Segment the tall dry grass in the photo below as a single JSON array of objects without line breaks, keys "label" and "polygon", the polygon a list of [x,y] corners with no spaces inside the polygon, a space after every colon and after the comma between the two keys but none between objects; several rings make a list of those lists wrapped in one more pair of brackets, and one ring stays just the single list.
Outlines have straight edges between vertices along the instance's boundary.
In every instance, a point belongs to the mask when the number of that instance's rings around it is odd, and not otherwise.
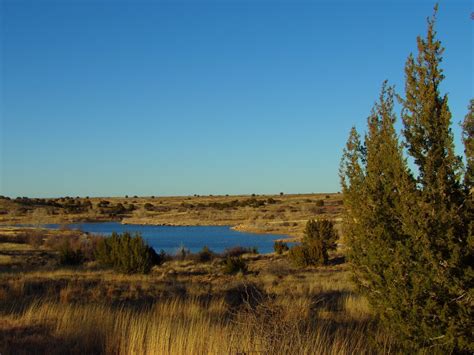
[{"label": "tall dry grass", "polygon": [[[92,304],[75,305],[50,302],[37,302],[18,314],[8,316],[9,329],[35,329],[37,340],[34,344],[39,353],[57,354],[64,353],[147,354],[248,354],[252,353],[275,354],[359,354],[379,353],[367,340],[367,332],[372,330],[370,322],[360,321],[363,310],[354,305],[358,299],[344,300],[353,313],[346,313],[336,321],[343,325],[317,317],[312,300],[307,299],[295,299],[285,298],[259,300],[255,303],[247,302],[239,309],[230,309],[222,298],[203,303],[197,299],[178,299],[163,301],[145,309],[115,308],[106,305]],[[0,351],[4,354],[17,354],[26,349],[23,338],[14,332],[3,332],[3,344],[0,339]],[[388,344],[383,352],[390,353],[389,343],[382,333],[373,330],[381,343]]]}]

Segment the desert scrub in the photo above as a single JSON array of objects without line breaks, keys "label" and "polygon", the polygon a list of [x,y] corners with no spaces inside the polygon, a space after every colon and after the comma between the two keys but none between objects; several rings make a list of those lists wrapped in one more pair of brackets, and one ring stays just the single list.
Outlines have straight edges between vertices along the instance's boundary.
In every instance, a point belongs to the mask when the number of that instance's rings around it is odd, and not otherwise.
[{"label": "desert scrub", "polygon": [[83,263],[84,259],[84,255],[80,249],[73,249],[71,245],[68,241],[65,241],[63,245],[61,247],[59,251],[59,263],[62,265],[79,265]]},{"label": "desert scrub", "polygon": [[245,254],[258,254],[258,248],[256,247],[247,247],[238,246],[234,247],[225,249],[224,253],[223,254],[224,257],[238,257]]},{"label": "desert scrub", "polygon": [[275,253],[280,255],[284,252],[289,250],[287,243],[280,241],[275,241],[274,245],[274,249]]},{"label": "desert scrub", "polygon": [[132,236],[130,233],[126,232],[122,234],[118,234],[114,232],[111,237],[102,239],[98,244],[96,250],[96,257],[100,264],[110,267],[119,272],[130,274],[133,273],[148,273],[151,269],[153,265],[161,264],[162,260],[162,255],[157,254],[143,239],[138,233]]},{"label": "desert scrub", "polygon": [[336,232],[333,221],[323,219],[323,220],[309,220],[305,229],[305,235],[302,241],[302,244],[291,248],[289,255],[292,262],[297,266],[301,267],[315,265],[326,265],[329,259],[328,252],[330,250],[336,249],[337,232]]},{"label": "desert scrub", "polygon": [[196,254],[195,256],[195,260],[202,263],[211,261],[215,256],[215,253],[206,246],[204,246],[201,251]]},{"label": "desert scrub", "polygon": [[227,256],[224,262],[223,272],[226,274],[235,274],[240,272],[244,274],[247,270],[247,265],[245,261],[240,256],[236,257],[231,256]]}]

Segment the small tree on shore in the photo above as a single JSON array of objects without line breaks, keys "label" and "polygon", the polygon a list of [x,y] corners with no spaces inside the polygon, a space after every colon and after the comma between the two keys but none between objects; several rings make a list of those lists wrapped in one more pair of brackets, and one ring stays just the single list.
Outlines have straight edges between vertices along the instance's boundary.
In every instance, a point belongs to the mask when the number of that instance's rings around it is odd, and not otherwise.
[{"label": "small tree on shore", "polygon": [[325,220],[309,220],[306,225],[304,238],[303,239],[301,245],[291,247],[289,255],[293,262],[298,266],[325,265],[328,263],[329,259],[328,251],[336,249],[337,232],[332,221],[324,219]]}]

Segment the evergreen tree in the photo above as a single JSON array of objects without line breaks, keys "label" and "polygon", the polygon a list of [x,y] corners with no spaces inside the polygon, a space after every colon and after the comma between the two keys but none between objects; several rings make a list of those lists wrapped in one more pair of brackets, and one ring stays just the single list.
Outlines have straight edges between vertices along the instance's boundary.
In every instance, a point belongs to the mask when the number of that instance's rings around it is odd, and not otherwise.
[{"label": "evergreen tree", "polygon": [[472,113],[464,121],[464,140],[468,165],[463,185],[461,181],[462,161],[455,154],[447,96],[440,94],[439,87],[444,77],[441,65],[443,49],[434,29],[437,7],[434,16],[428,20],[427,38],[418,38],[418,55],[408,57],[405,69],[406,76],[405,99],[400,99],[403,105],[402,116],[406,148],[416,167],[416,172],[409,172],[394,126],[395,118],[393,111],[393,89],[384,84],[380,98],[368,120],[368,129],[363,148],[356,130],[352,130],[342,159],[340,172],[346,210],[344,222],[345,236],[350,250],[349,257],[356,281],[385,325],[389,328],[405,350],[428,349],[435,352],[460,352],[474,349],[472,338],[472,251],[472,152]]},{"label": "evergreen tree", "polygon": [[409,180],[406,165],[394,126],[396,118],[394,111],[394,89],[384,82],[379,100],[375,105],[368,119],[368,130],[363,149],[359,143],[354,143],[354,133],[351,133],[344,155],[341,167],[341,175],[346,209],[345,232],[350,249],[349,256],[357,284],[383,319],[392,319],[391,308],[387,303],[388,299],[387,294],[392,289],[394,284],[400,283],[400,276],[393,266],[393,257],[399,243],[407,239],[401,230],[400,209],[402,190],[407,188]]},{"label": "evergreen tree", "polygon": [[464,149],[466,160],[465,186],[469,193],[474,187],[474,99],[471,99],[469,107],[469,111],[465,118],[462,126],[463,130],[463,140],[465,149]]},{"label": "evergreen tree", "polygon": [[467,295],[465,274],[469,252],[467,242],[467,233],[466,224],[461,213],[465,199],[460,179],[461,175],[461,159],[455,155],[447,95],[440,95],[439,87],[444,77],[441,67],[443,49],[434,29],[437,6],[434,14],[428,21],[428,31],[425,39],[418,37],[418,54],[416,59],[410,54],[405,67],[406,81],[402,115],[404,126],[404,135],[409,154],[413,158],[418,170],[416,189],[405,204],[402,218],[404,232],[413,238],[409,246],[411,250],[410,259],[411,265],[406,277],[410,288],[406,298],[412,306],[404,310],[403,317],[419,324],[415,327],[409,326],[400,328],[410,345],[421,344],[428,346],[441,346],[446,343],[456,349],[466,345],[469,330]]}]

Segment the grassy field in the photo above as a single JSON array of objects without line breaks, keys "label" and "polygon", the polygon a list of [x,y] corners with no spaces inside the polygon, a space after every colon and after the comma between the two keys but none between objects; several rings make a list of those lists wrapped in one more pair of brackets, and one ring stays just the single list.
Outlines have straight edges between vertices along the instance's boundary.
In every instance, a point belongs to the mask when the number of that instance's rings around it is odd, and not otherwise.
[{"label": "grassy field", "polygon": [[54,223],[65,224],[80,221],[119,221],[123,223],[165,225],[229,225],[238,230],[259,233],[275,233],[288,235],[294,237],[300,237],[308,219],[321,217],[338,220],[342,207],[342,200],[340,194],[309,194],[289,195],[244,196],[203,196],[167,197],[77,198],[39,199],[21,198],[17,199],[0,198],[0,224],[6,225],[17,224],[28,224],[39,225],[45,223]]},{"label": "grassy field", "polygon": [[296,268],[290,263],[286,254],[247,254],[243,256],[248,266],[248,272],[231,275],[223,273],[222,258],[217,257],[208,262],[199,262],[192,258],[181,260],[175,258],[153,268],[149,275],[128,275],[101,268],[93,261],[74,267],[60,266],[55,244],[62,238],[78,238],[74,231],[48,231],[19,228],[3,228],[0,232],[0,354],[61,353],[84,354],[247,354],[255,353],[274,354],[369,354],[392,352],[390,338],[377,328],[366,300],[356,293],[349,278],[348,268],[339,250],[331,255],[330,265],[322,267]]}]

